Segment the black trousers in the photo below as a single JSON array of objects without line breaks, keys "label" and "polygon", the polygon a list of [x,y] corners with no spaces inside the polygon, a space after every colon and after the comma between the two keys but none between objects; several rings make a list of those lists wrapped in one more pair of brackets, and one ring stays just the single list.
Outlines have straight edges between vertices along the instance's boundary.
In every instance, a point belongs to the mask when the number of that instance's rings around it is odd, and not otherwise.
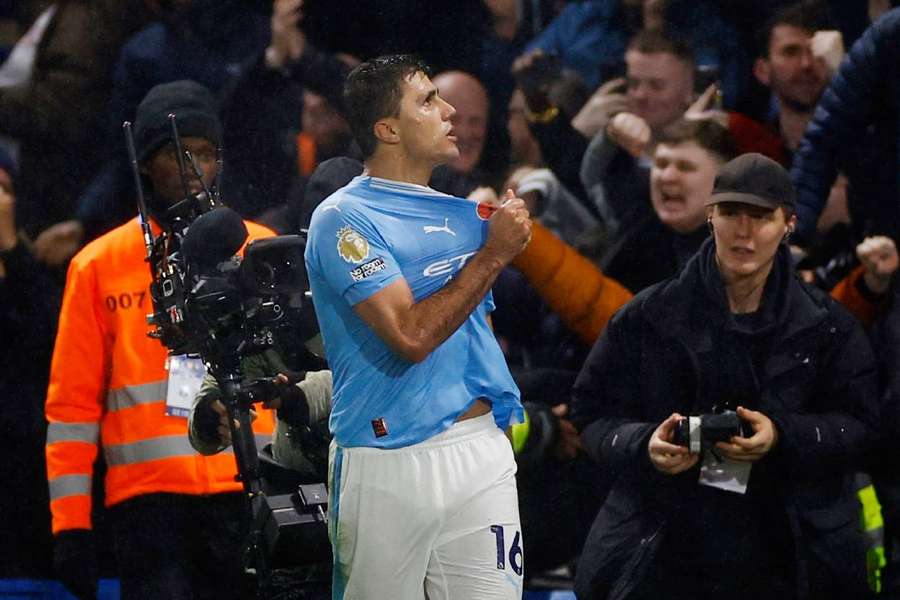
[{"label": "black trousers", "polygon": [[175,494],[151,494],[134,498],[111,508],[109,514],[123,600],[161,599],[180,600],[226,600],[247,597],[247,582],[243,574],[241,549],[246,533],[245,500],[241,494],[231,493],[206,496],[195,496]]},{"label": "black trousers", "polygon": [[754,571],[754,565],[747,565],[747,572],[743,577],[730,580],[715,579],[709,580],[696,573],[684,573],[672,571],[653,570],[640,585],[629,600],[655,600],[664,598],[668,600],[711,600],[716,599],[741,600],[796,600],[796,595],[791,582],[784,579],[783,575],[778,577],[772,577],[770,573]]}]

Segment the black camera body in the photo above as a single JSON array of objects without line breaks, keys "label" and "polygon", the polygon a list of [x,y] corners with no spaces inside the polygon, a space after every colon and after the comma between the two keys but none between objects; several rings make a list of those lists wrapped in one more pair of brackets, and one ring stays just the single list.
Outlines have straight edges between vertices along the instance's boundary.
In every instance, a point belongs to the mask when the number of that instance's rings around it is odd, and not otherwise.
[{"label": "black camera body", "polygon": [[303,265],[303,240],[298,236],[282,236],[252,241],[248,246],[242,261],[236,257],[222,264],[213,272],[194,274],[188,271],[189,290],[185,304],[185,324],[187,333],[198,353],[206,360],[224,360],[258,353],[274,345],[280,331],[289,330],[296,322],[300,311],[312,308],[305,306],[304,298],[306,274]]},{"label": "black camera body", "polygon": [[751,433],[747,424],[733,411],[727,410],[720,413],[689,416],[682,419],[675,428],[672,443],[681,446],[688,447],[691,454],[698,454],[702,451],[711,448],[718,442],[722,441],[727,442],[733,437],[748,437]]},{"label": "black camera body", "polygon": [[303,257],[306,242],[297,234],[253,240],[247,245],[242,259],[237,253],[247,236],[247,230],[240,217],[229,209],[218,207],[196,218],[189,227],[170,227],[156,240],[149,260],[154,278],[150,288],[154,311],[147,319],[153,328],[150,335],[159,339],[173,354],[199,355],[212,371],[227,372],[239,371],[241,359],[276,346],[279,339],[292,343],[298,338],[309,339],[316,334],[317,328],[306,293],[308,286]]}]

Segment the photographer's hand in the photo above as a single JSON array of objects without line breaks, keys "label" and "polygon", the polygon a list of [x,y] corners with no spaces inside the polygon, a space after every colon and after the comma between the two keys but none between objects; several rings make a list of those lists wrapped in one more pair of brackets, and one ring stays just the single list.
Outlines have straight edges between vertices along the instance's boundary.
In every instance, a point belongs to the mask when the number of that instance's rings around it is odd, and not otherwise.
[{"label": "photographer's hand", "polygon": [[[227,409],[221,401],[217,399],[211,403],[210,408],[217,414],[219,419],[217,427],[217,432],[221,443],[228,447],[232,442],[231,434],[231,430],[229,426]],[[240,425],[236,420],[235,423],[236,427]]]},{"label": "photographer's hand", "polygon": [[773,423],[767,416],[760,412],[750,410],[743,407],[737,407],[737,415],[749,424],[754,432],[750,438],[732,437],[730,442],[718,442],[715,447],[723,456],[732,460],[746,462],[755,462],[761,459],[773,449],[778,441],[778,433]]},{"label": "photographer's hand", "polygon": [[[225,405],[219,398],[209,403],[208,407],[212,414],[216,415],[217,419],[215,434],[217,436],[219,444],[226,447],[231,445],[232,441],[231,429],[228,420],[228,411]],[[257,417],[256,412],[251,409],[250,412],[251,423]],[[203,415],[198,414],[194,419],[204,419]],[[239,421],[234,421],[236,429],[240,427]],[[197,424],[202,428],[206,428],[206,425]],[[208,433],[204,438],[209,437]]]},{"label": "photographer's hand", "polygon": [[276,383],[275,392],[272,397],[264,402],[265,407],[277,411],[278,419],[294,427],[308,427],[310,420],[310,411],[304,391],[296,384],[305,378],[305,372],[293,372],[288,374],[280,373],[275,378]]},{"label": "photographer's hand", "polygon": [[263,399],[263,404],[265,408],[276,410],[283,408],[284,402],[283,392],[286,386],[294,386],[302,379],[305,373],[278,373],[275,378],[275,384],[271,390],[270,397]]},{"label": "photographer's hand", "polygon": [[679,446],[671,443],[677,423],[684,418],[679,413],[673,413],[655,429],[648,444],[648,452],[650,460],[656,470],[665,474],[674,475],[692,468],[697,462],[699,458],[699,454],[690,454],[687,447]]}]

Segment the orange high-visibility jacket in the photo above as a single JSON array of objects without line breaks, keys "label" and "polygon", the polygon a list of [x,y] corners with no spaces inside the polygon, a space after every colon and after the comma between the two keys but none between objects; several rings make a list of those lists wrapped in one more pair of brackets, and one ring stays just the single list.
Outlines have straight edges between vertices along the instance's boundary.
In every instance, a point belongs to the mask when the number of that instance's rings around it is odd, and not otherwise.
[{"label": "orange high-visibility jacket", "polygon": [[[50,383],[46,403],[48,426],[46,452],[53,531],[91,527],[91,477],[99,443],[106,461],[105,498],[107,507],[139,495],[164,492],[196,495],[238,491],[242,488],[235,480],[236,466],[232,451],[210,456],[199,455],[189,444],[186,418],[165,415],[165,404],[167,387],[166,350],[160,341],[148,337],[147,315],[153,311],[149,291],[151,278],[139,223],[136,218],[87,245],[70,261],[51,368]],[[274,424],[272,411],[261,410],[253,426],[259,444],[270,438]],[[247,222],[250,239],[273,236],[273,232],[261,226]]]},{"label": "orange high-visibility jacket", "polygon": [[843,305],[850,313],[854,315],[867,330],[871,328],[874,323],[883,316],[889,307],[890,294],[886,294],[871,299],[864,296],[859,289],[860,280],[864,277],[866,270],[864,265],[859,265],[832,289],[831,296]]}]

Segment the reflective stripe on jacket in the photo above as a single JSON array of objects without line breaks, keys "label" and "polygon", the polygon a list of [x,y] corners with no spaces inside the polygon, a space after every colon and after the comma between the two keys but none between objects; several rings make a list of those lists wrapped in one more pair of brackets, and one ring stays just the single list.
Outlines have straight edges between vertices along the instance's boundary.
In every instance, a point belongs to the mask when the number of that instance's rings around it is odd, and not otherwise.
[{"label": "reflective stripe on jacket", "polygon": [[[45,414],[49,423],[46,450],[53,532],[76,528],[90,528],[91,480],[98,447],[102,447],[108,468],[105,479],[105,500],[108,507],[140,494],[164,492],[190,494],[208,494],[241,490],[237,482],[234,455],[229,452],[207,457],[196,453],[189,444],[186,418],[165,415],[165,402],[167,385],[166,350],[158,340],[148,337],[147,315],[153,311],[148,288],[151,280],[138,221],[134,219],[87,245],[73,259],[69,267],[52,364]],[[261,410],[253,426],[259,444],[270,440],[274,423],[272,411]],[[272,236],[271,230],[247,222],[250,239]]]}]

